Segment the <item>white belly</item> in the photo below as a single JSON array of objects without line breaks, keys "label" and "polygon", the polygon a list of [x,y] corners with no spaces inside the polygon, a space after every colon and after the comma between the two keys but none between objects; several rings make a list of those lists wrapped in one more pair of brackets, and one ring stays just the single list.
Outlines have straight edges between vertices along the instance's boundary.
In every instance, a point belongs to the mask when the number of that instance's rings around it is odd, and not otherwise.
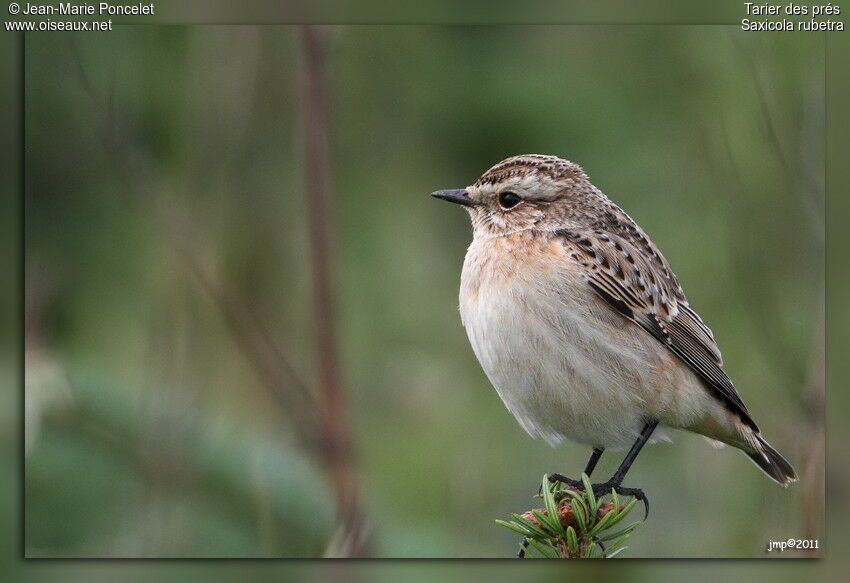
[{"label": "white belly", "polygon": [[[461,280],[460,315],[477,359],[504,403],[526,431],[554,445],[565,438],[594,447],[616,448],[629,446],[639,434],[646,420],[653,417],[668,425],[687,428],[711,410],[723,416],[722,409],[714,406],[696,376],[678,366],[671,354],[653,338],[603,304],[583,279],[564,262],[535,263],[534,256],[513,264],[502,262],[496,270],[482,255],[490,243],[473,243],[468,252]],[[666,438],[663,430],[653,437]]]}]

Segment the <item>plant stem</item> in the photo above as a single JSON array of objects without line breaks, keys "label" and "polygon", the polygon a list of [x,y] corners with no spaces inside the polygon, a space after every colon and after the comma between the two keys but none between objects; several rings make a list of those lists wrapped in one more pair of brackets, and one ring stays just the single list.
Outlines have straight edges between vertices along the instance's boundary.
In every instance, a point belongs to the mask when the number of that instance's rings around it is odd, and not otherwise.
[{"label": "plant stem", "polygon": [[303,26],[302,31],[303,70],[302,93],[302,126],[304,145],[306,190],[309,226],[314,308],[317,333],[317,361],[319,368],[320,421],[323,444],[322,451],[335,492],[340,521],[353,542],[352,554],[357,555],[363,551],[358,503],[357,485],[352,463],[352,440],[346,418],[336,335],[331,274],[332,254],[330,204],[328,188],[327,119],[326,45],[320,30],[313,26]]}]

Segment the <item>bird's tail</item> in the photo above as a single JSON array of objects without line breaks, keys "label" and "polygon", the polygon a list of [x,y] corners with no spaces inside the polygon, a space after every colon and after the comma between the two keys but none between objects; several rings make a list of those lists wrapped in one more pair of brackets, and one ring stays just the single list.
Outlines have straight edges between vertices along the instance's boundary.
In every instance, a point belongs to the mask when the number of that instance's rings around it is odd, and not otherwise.
[{"label": "bird's tail", "polygon": [[795,471],[788,461],[759,434],[753,432],[754,441],[753,445],[755,451],[749,452],[745,452],[756,465],[772,479],[782,486],[787,487],[791,482],[796,482],[798,478]]}]

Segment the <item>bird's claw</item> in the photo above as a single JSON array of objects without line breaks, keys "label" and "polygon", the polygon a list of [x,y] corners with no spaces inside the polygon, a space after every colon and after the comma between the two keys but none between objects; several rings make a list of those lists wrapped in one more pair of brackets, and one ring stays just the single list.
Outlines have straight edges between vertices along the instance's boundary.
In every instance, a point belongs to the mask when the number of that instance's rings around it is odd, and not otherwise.
[{"label": "bird's claw", "polygon": [[[624,487],[609,481],[605,483],[592,484],[593,493],[597,496],[610,495],[612,490],[621,496],[626,496],[633,497],[643,503],[644,507],[644,520],[648,519],[649,509],[649,501],[642,489]],[[568,487],[577,491],[584,491],[584,485],[582,481],[570,478],[557,473],[547,475],[550,483],[560,482]],[[538,491],[538,495],[542,493],[542,484]]]},{"label": "bird's claw", "polygon": [[643,490],[636,488],[630,488],[621,486],[617,484],[606,483],[592,485],[594,495],[599,496],[611,494],[612,490],[621,496],[628,496],[636,499],[643,503],[645,512],[644,515],[644,520],[648,519],[649,509],[649,504],[648,499]]}]

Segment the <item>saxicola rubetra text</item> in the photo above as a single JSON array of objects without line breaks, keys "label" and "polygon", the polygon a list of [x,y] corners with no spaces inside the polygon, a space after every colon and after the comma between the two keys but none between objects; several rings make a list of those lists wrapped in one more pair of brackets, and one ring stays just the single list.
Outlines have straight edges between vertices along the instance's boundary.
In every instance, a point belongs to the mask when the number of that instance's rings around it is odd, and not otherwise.
[{"label": "saxicola rubetra text", "polygon": [[[631,448],[610,481],[592,486],[599,493],[610,493],[611,489],[646,500],[641,490],[621,487],[623,478],[645,442],[665,437],[664,428],[688,430],[740,449],[771,478],[784,487],[797,479],[794,469],[765,439],[722,366],[722,358],[712,332],[691,307],[666,258],[633,219],[594,186],[580,166],[554,156],[520,155],[497,163],[466,189],[434,191],[433,196],[466,207],[473,224],[473,239],[464,258],[459,301],[461,318],[476,357],[504,403],[528,434],[555,444],[566,438],[591,447],[593,452],[585,470],[589,476],[605,448]],[[580,486],[576,481],[554,473],[550,478]]]}]

